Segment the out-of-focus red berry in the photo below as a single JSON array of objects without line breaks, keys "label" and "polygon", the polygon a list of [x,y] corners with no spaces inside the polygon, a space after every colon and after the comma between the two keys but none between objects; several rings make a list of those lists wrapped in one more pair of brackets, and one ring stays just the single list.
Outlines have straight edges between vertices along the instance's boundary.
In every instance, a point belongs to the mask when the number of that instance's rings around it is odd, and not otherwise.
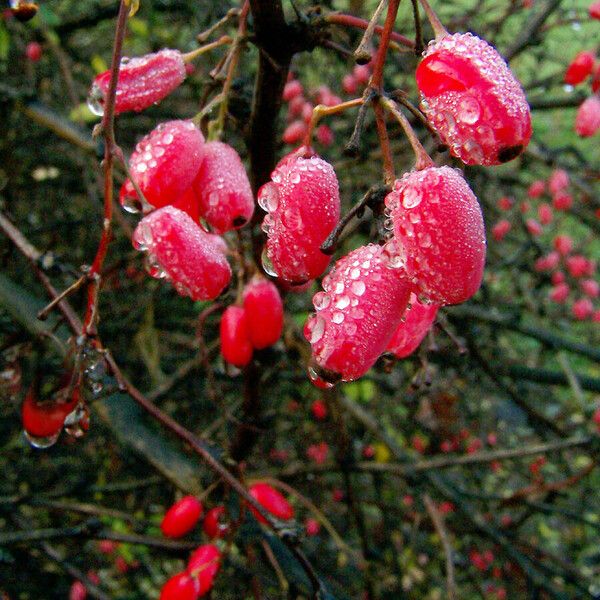
[{"label": "out-of-focus red berry", "polygon": [[568,256],[565,261],[566,266],[569,273],[573,278],[588,277],[593,276],[595,269],[595,263],[582,255],[578,254],[574,255]]},{"label": "out-of-focus red berry", "polygon": [[526,219],[525,225],[530,235],[535,236],[539,236],[544,231],[540,223],[534,219]]},{"label": "out-of-focus red berry", "polygon": [[579,107],[576,115],[575,124],[575,132],[581,137],[592,137],[600,128],[600,99],[595,94],[584,100]]},{"label": "out-of-focus red berry", "polygon": [[598,298],[600,295],[600,283],[593,279],[587,279],[580,282],[580,286],[582,290],[588,297],[593,298]]},{"label": "out-of-focus red berry", "polygon": [[294,98],[303,94],[303,87],[300,81],[296,79],[293,79],[285,84],[283,91],[283,101],[288,102]]},{"label": "out-of-focus red berry", "polygon": [[25,53],[28,60],[33,62],[37,62],[41,59],[43,51],[41,45],[37,42],[29,42],[26,47]]},{"label": "out-of-focus red berry", "polygon": [[203,509],[201,502],[192,495],[184,497],[170,507],[166,513],[161,523],[161,530],[166,537],[175,538],[184,536],[194,528],[202,515]]},{"label": "out-of-focus red berry", "polygon": [[226,513],[225,506],[216,506],[207,512],[203,522],[203,529],[206,535],[210,538],[215,538],[222,537],[229,531],[229,525],[222,522],[222,520]]},{"label": "out-of-focus red berry", "polygon": [[317,444],[310,445],[307,449],[306,453],[307,457],[313,461],[317,464],[322,464],[326,462],[328,456],[329,450],[328,444],[323,441]]},{"label": "out-of-focus red berry", "polygon": [[324,146],[324,147],[328,147],[332,145],[334,141],[334,136],[333,132],[329,126],[325,124],[321,124],[317,129],[315,135],[320,144]]},{"label": "out-of-focus red berry", "polygon": [[215,578],[221,566],[221,554],[218,548],[212,544],[208,544],[198,547],[192,554],[188,562],[187,573],[197,581],[198,589],[198,597],[204,596],[213,587]]},{"label": "out-of-focus red berry", "polygon": [[262,349],[275,344],[281,335],[283,327],[283,303],[277,287],[271,282],[261,277],[254,277],[246,286],[243,293],[243,305],[246,316],[246,322],[249,338],[255,349]]},{"label": "out-of-focus red berry", "polygon": [[317,520],[312,518],[308,518],[305,522],[305,529],[306,535],[311,537],[319,534],[321,528],[320,524]]},{"label": "out-of-focus red berry", "polygon": [[541,203],[538,207],[538,215],[539,221],[541,225],[546,225],[550,224],[553,220],[553,212],[552,208],[549,204],[545,203]]},{"label": "out-of-focus red berry", "polygon": [[[284,496],[278,491],[268,484],[264,483],[256,483],[249,487],[249,494],[267,511],[280,520],[291,520],[294,516],[294,509]],[[260,523],[266,523],[266,520],[250,504],[249,508]]]},{"label": "out-of-focus red berry", "polygon": [[594,0],[590,5],[588,9],[588,13],[590,17],[590,18],[600,20],[600,0]]},{"label": "out-of-focus red berry", "polygon": [[303,138],[306,134],[307,130],[307,124],[302,120],[295,120],[287,126],[283,134],[282,138],[283,142],[290,145],[294,145],[300,143]]},{"label": "out-of-focus red berry", "polygon": [[564,83],[571,85],[577,85],[585,80],[591,73],[594,67],[595,57],[594,53],[587,51],[582,51],[577,54],[568,66],[564,78]]},{"label": "out-of-focus red berry", "polygon": [[500,198],[497,203],[498,208],[503,211],[507,211],[511,209],[513,207],[514,203],[514,199],[505,196],[505,197]]},{"label": "out-of-focus red berry", "polygon": [[85,600],[87,596],[87,589],[81,581],[76,580],[72,584],[69,593],[69,600]]},{"label": "out-of-focus red berry", "polygon": [[254,349],[249,334],[245,310],[241,307],[232,305],[226,308],[222,315],[220,325],[220,331],[221,353],[225,361],[237,367],[243,367],[250,363]]},{"label": "out-of-focus red berry", "polygon": [[586,320],[590,318],[592,314],[594,309],[592,301],[588,297],[582,298],[574,302],[572,306],[572,313],[576,320]]},{"label": "out-of-focus red berry", "polygon": [[565,302],[570,292],[570,287],[565,283],[559,283],[552,288],[549,294],[549,297],[553,302],[561,304]]},{"label": "out-of-focus red berry", "polygon": [[572,207],[573,201],[572,195],[562,190],[552,197],[552,203],[553,207],[557,210],[565,211],[570,209]]},{"label": "out-of-focus red berry", "polygon": [[511,222],[505,219],[502,219],[495,223],[491,230],[492,236],[496,241],[501,241],[510,231],[512,227]]},{"label": "out-of-focus red berry", "polygon": [[553,244],[555,249],[563,256],[569,255],[573,248],[573,241],[571,237],[567,235],[559,235],[554,238]]},{"label": "out-of-focus red berry", "polygon": [[326,420],[328,413],[327,406],[322,399],[318,399],[313,402],[311,406],[311,410],[313,417],[317,420]]},{"label": "out-of-focus red berry", "polygon": [[552,173],[548,180],[548,188],[550,193],[554,195],[565,189],[569,186],[570,180],[568,173],[563,169],[555,169]]},{"label": "out-of-focus red berry", "polygon": [[541,196],[545,193],[545,182],[542,180],[537,180],[530,184],[527,193],[530,198],[537,198]]},{"label": "out-of-focus red berry", "polygon": [[357,94],[358,87],[358,83],[355,77],[351,74],[346,74],[342,80],[342,88],[346,94],[351,95]]}]

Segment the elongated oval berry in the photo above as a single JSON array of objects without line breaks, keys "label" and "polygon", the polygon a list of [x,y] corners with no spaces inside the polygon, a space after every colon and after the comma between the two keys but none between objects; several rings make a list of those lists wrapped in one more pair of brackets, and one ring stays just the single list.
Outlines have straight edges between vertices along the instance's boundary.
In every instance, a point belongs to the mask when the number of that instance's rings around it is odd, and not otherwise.
[{"label": "elongated oval berry", "polygon": [[600,128],[600,97],[593,95],[588,98],[580,105],[576,114],[575,123],[575,130],[578,135],[582,137],[592,137]]},{"label": "elongated oval berry", "polygon": [[[178,50],[164,49],[158,52],[134,58],[122,57],[116,92],[115,115],[128,111],[138,112],[160,101],[180,85],[186,77],[185,65],[182,54]],[[97,76],[94,80],[88,98],[88,105],[91,111],[98,116],[103,114],[111,76],[110,71],[105,71]]]},{"label": "elongated oval berry", "polygon": [[253,353],[253,347],[249,335],[246,318],[245,310],[241,307],[232,305],[226,308],[222,315],[220,323],[220,334],[221,352],[224,359],[229,363],[238,367],[244,367],[251,361]]},{"label": "elongated oval berry", "polygon": [[[162,123],[149,133],[137,144],[129,162],[130,174],[150,204],[155,208],[175,204],[191,186],[199,171],[201,164],[202,149],[204,145],[204,138],[200,130],[191,121],[175,120]],[[120,203],[128,212],[138,212],[140,208],[137,195],[130,181],[126,180],[120,191]]]},{"label": "elongated oval berry", "polygon": [[221,554],[218,548],[212,544],[207,544],[199,547],[194,551],[190,557],[187,568],[188,573],[198,581],[198,597],[205,595],[213,586],[215,578],[220,568],[221,558]]},{"label": "elongated oval berry", "polygon": [[222,506],[217,506],[209,510],[206,515],[203,522],[203,530],[210,539],[224,536],[229,531],[229,525],[221,521],[226,514],[225,507],[221,505]]},{"label": "elongated oval berry", "polygon": [[439,307],[433,304],[426,304],[419,302],[415,294],[412,292],[409,302],[409,306],[403,315],[403,319],[396,329],[387,347],[387,352],[391,352],[398,358],[403,358],[409,356],[417,349],[435,321]]},{"label": "elongated oval berry", "polygon": [[[284,496],[278,491],[268,484],[260,482],[252,485],[249,489],[250,495],[267,511],[280,520],[291,520],[294,516],[294,509]],[[266,521],[253,506],[249,505],[250,509],[259,522],[266,523]]]},{"label": "elongated oval berry", "polygon": [[577,85],[585,80],[593,71],[595,60],[595,56],[593,52],[587,51],[583,51],[578,53],[569,65],[565,73],[564,82],[570,85]]},{"label": "elongated oval berry", "polygon": [[185,535],[194,528],[202,515],[203,509],[201,502],[193,496],[186,496],[171,506],[165,515],[161,523],[161,530],[166,537],[177,538]]},{"label": "elongated oval berry", "polygon": [[263,266],[268,273],[295,284],[302,284],[321,275],[331,260],[329,256],[321,252],[320,247],[339,221],[340,201],[337,177],[331,165],[317,156],[303,157],[300,152],[295,152],[283,158],[271,175],[271,181],[263,185],[259,191],[258,200],[261,207],[268,213],[265,217],[262,226],[268,238],[263,258]]},{"label": "elongated oval berry", "polygon": [[409,172],[395,182],[393,191],[387,196],[385,202],[391,218],[393,229],[393,238],[387,245],[398,261],[405,266],[406,272],[429,301],[440,304],[455,304],[466,301],[479,289],[483,274],[486,250],[485,232],[481,210],[476,198],[459,170],[444,166]]},{"label": "elongated oval berry", "polygon": [[216,298],[231,281],[231,269],[226,259],[222,240],[216,236],[207,233],[184,212],[172,206],[167,206],[149,214],[140,221],[133,234],[133,244],[136,249],[147,252],[151,276],[158,278],[166,278],[171,281],[178,293],[196,300],[210,300]]},{"label": "elongated oval berry", "polygon": [[243,304],[246,315],[246,321],[250,340],[255,349],[262,349],[275,344],[281,335],[283,327],[283,303],[277,287],[271,282],[261,277],[255,277],[246,286],[243,293]]},{"label": "elongated oval berry", "polygon": [[161,589],[160,600],[196,600],[199,595],[199,585],[198,580],[188,575],[186,572],[182,572],[175,575],[166,582]]},{"label": "elongated oval berry", "polygon": [[421,93],[423,108],[429,120],[453,154],[467,164],[491,165],[504,163],[518,156],[528,144],[531,136],[531,123],[530,110],[521,86],[500,54],[485,41],[469,33],[456,33],[431,42],[424,53],[424,58],[416,70],[417,85]]},{"label": "elongated oval berry", "polygon": [[356,249],[337,261],[332,270],[322,281],[323,289],[312,298],[317,313],[308,319],[304,331],[305,336],[311,344],[313,360],[322,371],[326,379],[334,379],[336,375],[344,381],[350,381],[359,378],[367,372],[386,348],[395,329],[400,322],[409,300],[411,287],[402,269],[398,268],[389,258],[381,246],[372,244]]},{"label": "elongated oval berry", "polygon": [[221,233],[241,227],[249,221],[254,211],[254,200],[249,180],[243,164],[235,149],[224,143],[217,141],[205,143],[202,153],[202,162],[193,186],[199,202],[200,214],[217,233]]}]

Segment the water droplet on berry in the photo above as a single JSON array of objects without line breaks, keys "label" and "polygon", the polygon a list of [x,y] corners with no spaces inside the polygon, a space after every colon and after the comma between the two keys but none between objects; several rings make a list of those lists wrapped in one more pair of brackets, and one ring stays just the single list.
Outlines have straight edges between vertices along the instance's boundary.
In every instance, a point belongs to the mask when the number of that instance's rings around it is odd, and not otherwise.
[{"label": "water droplet on berry", "polygon": [[[137,196],[133,197],[129,196],[124,196],[121,204],[123,209],[131,214],[135,214],[141,212],[141,204]],[[144,250],[145,248],[138,247],[139,250]]]},{"label": "water droplet on berry", "polygon": [[353,294],[360,297],[361,296],[365,293],[366,289],[365,283],[362,281],[354,281],[351,286],[351,290]]},{"label": "water droplet on berry", "polygon": [[67,434],[77,439],[83,437],[89,428],[89,409],[83,404],[79,404],[66,418],[64,422],[64,429]]},{"label": "water droplet on berry", "polygon": [[266,247],[261,254],[261,263],[264,270],[267,274],[273,277],[278,277],[277,273],[268,255]]},{"label": "water droplet on berry", "polygon": [[39,449],[45,449],[50,447],[54,445],[57,441],[60,435],[60,430],[51,436],[41,437],[34,436],[29,434],[25,429],[24,434],[27,440],[32,447]]},{"label": "water droplet on berry", "polygon": [[311,335],[309,340],[312,345],[317,342],[323,337],[325,330],[325,319],[319,315],[317,315],[312,323]]},{"label": "water droplet on berry", "polygon": [[329,295],[323,292],[319,292],[314,295],[313,300],[313,304],[316,310],[322,310],[328,307],[330,303],[330,299]]},{"label": "water droplet on berry", "polygon": [[145,269],[149,275],[155,278],[159,279],[163,279],[167,277],[167,273],[163,269],[162,267],[153,254],[149,253],[145,256],[144,263]]},{"label": "water droplet on berry", "polygon": [[341,295],[343,296],[339,297],[335,305],[336,309],[342,310],[349,306],[350,302],[350,298],[346,295]]},{"label": "water droplet on berry", "polygon": [[479,103],[474,97],[466,96],[460,101],[458,109],[458,118],[463,122],[471,125],[477,122],[480,118],[481,110]]},{"label": "water droplet on berry", "polygon": [[411,186],[407,186],[404,190],[402,196],[402,204],[404,208],[409,209],[413,208],[419,205],[423,198],[421,192],[416,188]]},{"label": "water droplet on berry", "polygon": [[301,174],[296,171],[292,173],[292,174],[290,177],[290,182],[294,184],[298,184],[299,183],[301,179],[300,175]]},{"label": "water droplet on berry", "polygon": [[332,315],[332,322],[336,324],[341,324],[344,320],[344,314],[341,312],[334,312]]}]

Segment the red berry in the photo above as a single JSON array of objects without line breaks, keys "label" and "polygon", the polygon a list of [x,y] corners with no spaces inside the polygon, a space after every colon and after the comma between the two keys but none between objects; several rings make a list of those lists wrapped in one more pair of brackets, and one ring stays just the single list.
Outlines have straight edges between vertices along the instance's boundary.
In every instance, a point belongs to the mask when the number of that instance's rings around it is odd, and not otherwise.
[{"label": "red berry", "polygon": [[316,133],[316,138],[319,142],[319,143],[325,147],[328,147],[332,145],[334,140],[334,136],[333,132],[329,126],[324,123],[317,128]]},{"label": "red berry", "polygon": [[561,304],[565,302],[570,292],[569,286],[565,283],[559,283],[552,288],[549,295],[550,300],[557,303]]},{"label": "red berry", "polygon": [[241,227],[249,221],[254,211],[254,200],[249,180],[243,164],[235,149],[224,143],[217,141],[205,143],[202,152],[202,161],[193,185],[199,204],[200,214],[217,234]]},{"label": "red berry", "polygon": [[566,256],[572,251],[573,247],[573,240],[569,236],[565,235],[559,235],[555,237],[553,244],[555,249],[563,256]]},{"label": "red berry", "polygon": [[171,206],[167,206],[149,214],[141,220],[133,234],[133,244],[136,249],[147,251],[150,264],[150,274],[157,278],[166,278],[171,281],[179,294],[188,296],[194,300],[208,300],[216,298],[229,283],[231,276],[231,269],[226,259],[223,249],[223,242],[216,236],[207,233],[184,212]]},{"label": "red berry", "polygon": [[253,346],[250,340],[245,310],[241,307],[233,305],[226,308],[222,315],[220,325],[220,333],[221,353],[225,361],[237,367],[243,367],[250,363],[253,355]]},{"label": "red berry", "polygon": [[226,511],[224,506],[216,506],[207,512],[203,522],[203,529],[206,535],[210,538],[214,538],[223,537],[228,531],[230,527],[226,524],[221,522],[221,520],[225,515]]},{"label": "red berry", "polygon": [[568,173],[562,169],[555,169],[552,173],[548,181],[548,188],[551,194],[555,195],[569,186],[570,181]]},{"label": "red berry", "polygon": [[[185,65],[182,54],[178,50],[164,49],[156,53],[134,58],[122,58],[116,93],[115,114],[130,111],[138,112],[160,101],[180,85],[186,77]],[[88,104],[92,112],[97,115],[102,115],[111,77],[111,71],[106,71],[95,77],[88,99]]]},{"label": "red berry", "polygon": [[[199,129],[191,121],[175,120],[162,123],[149,133],[137,144],[129,162],[132,178],[137,183],[149,204],[156,208],[174,204],[191,186],[200,168],[204,138]],[[120,203],[128,212],[139,212],[140,208],[137,195],[130,181],[126,180],[120,191]]]},{"label": "red berry", "polygon": [[454,512],[455,508],[453,503],[448,501],[445,501],[440,503],[437,507],[438,511],[443,515],[446,515],[451,513]]},{"label": "red berry", "polygon": [[[66,418],[76,407],[79,401],[79,395],[75,393],[69,401],[63,402],[55,398],[51,400],[40,402],[35,397],[32,387],[24,397],[21,414],[22,416],[22,425],[30,441],[38,447],[44,447],[53,443],[61,432]],[[44,443],[47,438],[48,444]]]},{"label": "red berry", "polygon": [[592,276],[595,270],[595,265],[593,262],[581,255],[573,255],[566,258],[565,264],[570,275],[575,278],[578,278],[586,276],[588,277]]},{"label": "red berry", "polygon": [[262,226],[268,237],[262,265],[268,273],[295,284],[301,284],[322,274],[330,261],[330,256],[321,252],[320,246],[338,223],[340,212],[340,201],[337,177],[331,165],[317,156],[306,158],[295,152],[283,158],[271,176],[272,181],[262,185],[258,195],[258,203],[268,213],[265,217]]},{"label": "red berry", "polygon": [[176,538],[184,536],[195,527],[202,514],[203,510],[201,502],[193,496],[186,496],[171,506],[165,515],[161,523],[161,530],[166,537]]},{"label": "red berry", "polygon": [[551,271],[555,269],[558,265],[560,261],[560,255],[557,251],[553,251],[546,255],[537,259],[534,265],[535,270],[539,272],[544,271]]},{"label": "red berry", "polygon": [[389,251],[405,268],[407,274],[427,299],[437,304],[455,304],[466,301],[478,290],[483,276],[486,249],[485,232],[481,210],[475,196],[458,170],[445,166],[409,172],[395,182],[393,191],[387,196],[385,202],[392,221],[394,237],[388,244]]},{"label": "red berry", "polygon": [[600,127],[600,99],[595,94],[586,99],[579,107],[576,115],[575,124],[575,129],[578,135],[582,137],[589,137],[594,135]]},{"label": "red berry", "polygon": [[369,459],[373,458],[375,455],[375,449],[371,444],[364,446],[363,451],[362,449],[362,454],[364,458]]},{"label": "red berry", "polygon": [[600,426],[600,408],[597,408],[594,413],[592,419],[595,425]]},{"label": "red berry", "polygon": [[320,523],[316,520],[312,518],[308,518],[305,522],[305,529],[306,535],[311,537],[319,534],[321,528]]},{"label": "red berry", "polygon": [[588,297],[582,298],[574,302],[572,306],[572,313],[574,317],[578,320],[585,320],[591,317],[594,309],[592,301]]},{"label": "red berry", "polygon": [[564,273],[560,271],[557,271],[551,274],[551,281],[553,285],[557,285],[566,281],[566,277]]},{"label": "red berry", "polygon": [[346,94],[351,95],[357,94],[358,86],[358,82],[355,77],[351,74],[346,74],[342,80],[342,88]]},{"label": "red berry", "polygon": [[345,495],[344,491],[342,489],[336,488],[332,491],[332,497],[335,502],[340,502],[344,499]]},{"label": "red berry", "polygon": [[493,238],[497,241],[501,241],[510,231],[512,227],[511,222],[505,219],[501,219],[492,227],[491,231]]},{"label": "red berry", "polygon": [[565,191],[561,191],[554,195],[552,199],[552,203],[553,207],[557,210],[565,211],[570,209],[573,203],[573,199],[571,195]]},{"label": "red berry", "polygon": [[182,572],[175,575],[166,582],[161,589],[160,600],[196,600],[198,597],[199,584],[195,578],[189,576],[186,572]]},{"label": "red berry", "polygon": [[[283,495],[271,486],[265,483],[256,483],[249,487],[249,494],[267,511],[280,520],[291,520],[294,516],[294,509]],[[266,523],[266,520],[255,510],[253,506],[248,506],[259,522]]]},{"label": "red berry", "polygon": [[42,46],[37,42],[29,42],[26,47],[25,53],[27,58],[31,61],[36,62],[40,60],[42,56]]},{"label": "red berry", "polygon": [[212,544],[199,546],[192,554],[188,562],[187,571],[189,575],[197,580],[198,584],[198,597],[205,595],[213,586],[215,578],[220,568],[221,554],[218,548]]},{"label": "red berry", "polygon": [[401,268],[392,268],[389,258],[381,246],[372,244],[356,249],[336,262],[332,270],[322,281],[323,292],[319,292],[312,298],[317,313],[308,318],[304,331],[305,336],[312,346],[313,359],[317,366],[338,375],[344,382],[359,378],[367,372],[386,348],[406,308],[410,295],[410,286]]},{"label": "red berry", "polygon": [[483,40],[469,33],[464,34],[456,33],[431,42],[425,52],[423,61],[417,66],[416,79],[421,94],[423,108],[429,120],[449,147],[451,152],[467,164],[491,165],[504,163],[518,156],[528,144],[531,136],[531,122],[529,106],[520,85],[505,62],[495,49]]},{"label": "red berry", "polygon": [[310,122],[313,114],[313,110],[314,108],[313,104],[309,102],[305,102],[301,112],[301,116],[304,122],[307,124]]},{"label": "red berry", "polygon": [[545,203],[541,203],[538,207],[538,216],[539,220],[542,225],[546,225],[550,224],[553,220],[553,212],[552,208],[549,204]]},{"label": "red berry", "polygon": [[511,209],[514,204],[514,200],[511,198],[507,197],[503,197],[498,200],[497,206],[498,205],[499,210],[507,211]]},{"label": "red berry", "polygon": [[290,81],[284,86],[283,93],[283,101],[288,102],[294,98],[303,95],[303,86],[299,80],[294,79]]},{"label": "red berry", "polygon": [[392,353],[398,358],[403,358],[413,353],[419,346],[434,322],[436,318],[439,306],[432,304],[426,304],[419,302],[415,294],[411,293],[409,302],[409,306],[403,315],[403,319],[396,329],[387,347],[387,351]]},{"label": "red berry", "polygon": [[299,144],[306,134],[307,130],[307,124],[302,120],[296,120],[288,125],[283,134],[282,139],[285,144],[294,145]]},{"label": "red berry", "polygon": [[306,102],[305,98],[302,96],[295,96],[290,102],[288,106],[288,121],[291,121],[300,116],[302,112],[303,107]]},{"label": "red berry", "polygon": [[582,290],[588,297],[592,298],[596,298],[600,296],[600,284],[593,279],[587,279],[580,282],[580,286]]},{"label": "red berry", "polygon": [[271,282],[261,277],[255,277],[245,287],[243,295],[243,304],[246,315],[246,321],[249,338],[255,349],[262,349],[275,344],[281,335],[283,327],[283,303],[277,287]]},{"label": "red berry", "polygon": [[578,53],[568,66],[565,74],[564,81],[567,84],[572,85],[576,85],[584,81],[591,73],[594,67],[595,57],[593,53],[588,51],[583,51]]},{"label": "red berry", "polygon": [[539,222],[532,218],[526,220],[525,224],[528,231],[532,236],[540,236],[543,231],[543,229]]},{"label": "red berry", "polygon": [[600,0],[595,0],[597,1],[592,2],[589,7],[588,9],[589,15],[592,19],[596,19],[600,20]]},{"label": "red berry", "polygon": [[353,69],[352,74],[357,84],[363,86],[367,84],[370,78],[371,74],[371,69],[366,65],[355,65]]},{"label": "red berry", "polygon": [[545,182],[542,180],[538,180],[530,184],[529,188],[527,193],[530,198],[535,198],[539,197],[544,194],[545,190]]},{"label": "red berry", "polygon": [[69,593],[69,600],[85,600],[87,596],[87,590],[84,584],[80,581],[77,580],[72,583]]},{"label": "red berry", "polygon": [[323,441],[318,444],[314,444],[309,446],[306,451],[306,456],[317,464],[322,464],[326,462],[328,456],[329,450],[328,444]]},{"label": "red berry", "polygon": [[313,417],[317,420],[321,421],[326,419],[328,414],[327,405],[322,399],[318,399],[313,402],[311,406],[311,410]]}]

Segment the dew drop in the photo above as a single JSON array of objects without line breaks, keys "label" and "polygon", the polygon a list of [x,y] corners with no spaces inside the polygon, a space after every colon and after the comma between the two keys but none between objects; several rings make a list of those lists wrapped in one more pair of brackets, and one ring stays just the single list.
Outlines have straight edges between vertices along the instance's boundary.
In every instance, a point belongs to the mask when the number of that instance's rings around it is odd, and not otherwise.
[{"label": "dew drop", "polygon": [[325,330],[325,319],[319,315],[317,315],[313,322],[312,326],[310,339],[310,343],[313,344],[317,343],[323,337]]},{"label": "dew drop", "polygon": [[104,96],[100,88],[94,83],[87,98],[87,105],[89,109],[94,115],[102,117],[104,113]]},{"label": "dew drop", "polygon": [[365,283],[362,281],[356,281],[352,283],[351,288],[352,293],[359,297],[363,295],[365,293],[366,289]]},{"label": "dew drop", "polygon": [[269,257],[265,246],[261,255],[261,263],[264,270],[267,274],[273,277],[278,277],[277,273]]},{"label": "dew drop", "polygon": [[402,196],[402,204],[404,208],[409,209],[413,208],[417,206],[421,203],[422,199],[422,195],[418,189],[412,186],[407,186],[404,190]]},{"label": "dew drop", "polygon": [[342,295],[337,301],[335,305],[336,309],[342,310],[349,306],[350,302],[350,298],[346,295]]},{"label": "dew drop", "polygon": [[334,312],[332,316],[332,322],[336,324],[341,324],[344,320],[344,314],[341,312]]},{"label": "dew drop", "polygon": [[330,299],[329,295],[323,292],[319,292],[314,295],[313,300],[313,304],[316,310],[322,310],[328,307],[330,303]]},{"label": "dew drop", "polygon": [[29,434],[25,429],[24,434],[27,440],[32,447],[39,449],[43,449],[48,448],[54,445],[57,441],[60,435],[60,430],[51,436],[41,437],[34,436]]}]

